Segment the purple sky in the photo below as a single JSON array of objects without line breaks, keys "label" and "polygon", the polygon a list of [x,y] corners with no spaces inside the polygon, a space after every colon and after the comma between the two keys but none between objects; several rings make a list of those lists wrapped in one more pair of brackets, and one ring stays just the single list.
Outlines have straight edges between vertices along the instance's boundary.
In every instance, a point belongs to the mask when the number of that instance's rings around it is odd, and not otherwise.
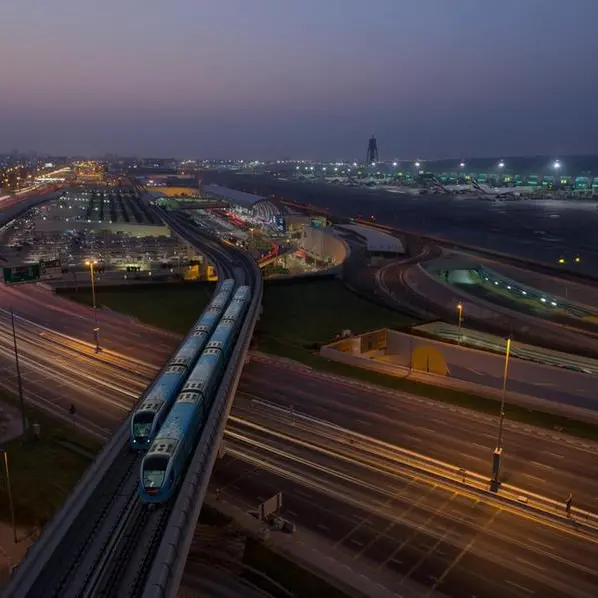
[{"label": "purple sky", "polygon": [[0,7],[0,151],[21,150],[97,154],[110,151],[122,154],[186,157],[292,157],[319,158],[363,157],[369,134],[375,132],[383,158],[598,153],[598,0],[234,0],[3,0]]}]

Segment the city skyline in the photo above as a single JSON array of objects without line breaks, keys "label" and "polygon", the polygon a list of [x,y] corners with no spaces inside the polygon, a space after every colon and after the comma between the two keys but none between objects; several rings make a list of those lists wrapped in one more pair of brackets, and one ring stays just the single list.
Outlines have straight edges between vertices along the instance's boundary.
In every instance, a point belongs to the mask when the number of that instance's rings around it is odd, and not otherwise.
[{"label": "city skyline", "polygon": [[382,160],[420,156],[424,158],[588,154],[597,153],[592,132],[598,125],[598,111],[593,100],[598,89],[591,58],[598,50],[593,28],[598,7],[592,0],[575,0],[566,7],[555,0],[506,0],[499,5],[480,6],[474,0],[425,0],[401,2],[378,0],[372,3],[345,1],[279,3],[274,0],[254,0],[250,12],[241,0],[230,0],[201,6],[190,0],[169,4],[136,0],[83,7],[72,0],[58,0],[50,6],[40,0],[27,0],[3,9],[4,30],[0,50],[8,58],[0,100],[0,153],[16,148],[56,154],[167,156],[175,158],[197,157],[338,159],[364,157],[368,138],[375,132]]}]

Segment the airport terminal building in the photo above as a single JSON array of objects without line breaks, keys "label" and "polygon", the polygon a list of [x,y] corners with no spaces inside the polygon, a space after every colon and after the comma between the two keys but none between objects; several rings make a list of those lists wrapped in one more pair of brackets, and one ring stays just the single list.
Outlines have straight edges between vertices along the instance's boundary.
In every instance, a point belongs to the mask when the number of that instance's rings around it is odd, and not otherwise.
[{"label": "airport terminal building", "polygon": [[598,156],[570,156],[560,159],[544,156],[479,159],[452,159],[428,161],[424,160],[400,160],[366,164],[350,163],[338,163],[334,165],[315,165],[296,164],[290,174],[295,178],[323,179],[328,180],[337,178],[344,179],[349,178],[358,182],[406,185],[425,185],[439,183],[443,185],[467,184],[475,181],[479,184],[500,187],[526,187],[537,190],[540,195],[544,191],[561,190],[581,196],[598,194]]}]

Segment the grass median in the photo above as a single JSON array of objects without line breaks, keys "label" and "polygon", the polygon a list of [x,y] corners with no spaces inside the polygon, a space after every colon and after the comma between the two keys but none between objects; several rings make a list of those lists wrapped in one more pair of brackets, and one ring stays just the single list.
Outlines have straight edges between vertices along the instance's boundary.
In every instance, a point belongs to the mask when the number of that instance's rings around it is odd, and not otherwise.
[{"label": "grass median", "polygon": [[[101,448],[98,442],[91,440],[67,422],[63,423],[36,409],[26,405],[26,415],[30,422],[39,424],[40,438],[23,440],[20,436],[5,443],[2,448],[6,451],[16,523],[20,526],[30,528],[44,525],[63,504],[67,496],[90,464],[92,458]],[[11,521],[4,463],[2,463],[2,483],[0,487],[0,518],[7,523]],[[4,392],[0,394],[0,404],[18,419],[16,408],[17,400],[13,395]]]},{"label": "grass median", "polygon": [[[264,291],[263,314],[256,328],[255,347],[261,351],[295,360],[317,369],[467,408],[493,415],[498,414],[498,403],[494,399],[370,371],[330,361],[321,357],[318,352],[320,345],[329,342],[342,331],[348,329],[357,334],[383,327],[399,329],[418,323],[411,317],[379,306],[355,295],[346,289],[336,280],[313,281],[267,284]],[[97,303],[138,318],[144,322],[185,334],[207,303],[213,288],[206,285],[180,285],[169,289],[140,289],[136,292],[104,291]],[[508,419],[563,432],[585,438],[598,440],[598,429],[597,425],[508,404],[506,410]],[[67,296],[86,303],[91,301],[89,294],[81,292]]]}]

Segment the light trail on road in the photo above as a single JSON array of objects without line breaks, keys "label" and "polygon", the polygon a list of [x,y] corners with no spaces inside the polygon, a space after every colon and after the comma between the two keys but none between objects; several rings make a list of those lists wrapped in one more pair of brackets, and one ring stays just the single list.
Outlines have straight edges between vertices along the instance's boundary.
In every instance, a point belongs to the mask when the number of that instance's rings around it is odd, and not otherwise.
[{"label": "light trail on road", "polygon": [[[570,530],[544,526],[524,515],[498,505],[486,504],[464,490],[452,488],[401,467],[386,455],[380,455],[375,445],[369,448],[365,442],[351,442],[349,433],[340,429],[336,435],[326,423],[298,422],[298,413],[279,413],[270,421],[264,422],[263,413],[246,406],[243,417],[233,416],[225,435],[227,457],[216,469],[215,478],[222,492],[243,498],[254,497],[253,507],[267,495],[262,486],[270,486],[272,492],[284,490],[283,514],[318,529],[328,537],[338,538],[337,545],[355,551],[355,558],[364,558],[397,573],[397,582],[406,577],[453,596],[462,596],[462,588],[472,586],[472,595],[497,596],[517,596],[520,586],[541,597],[569,595],[568,590],[581,597],[592,597],[598,580],[595,556],[598,544],[597,538],[572,534]],[[244,473],[240,461],[248,463],[252,467]],[[481,563],[479,568],[471,570],[471,560]],[[354,516],[356,510],[364,515]]]}]

